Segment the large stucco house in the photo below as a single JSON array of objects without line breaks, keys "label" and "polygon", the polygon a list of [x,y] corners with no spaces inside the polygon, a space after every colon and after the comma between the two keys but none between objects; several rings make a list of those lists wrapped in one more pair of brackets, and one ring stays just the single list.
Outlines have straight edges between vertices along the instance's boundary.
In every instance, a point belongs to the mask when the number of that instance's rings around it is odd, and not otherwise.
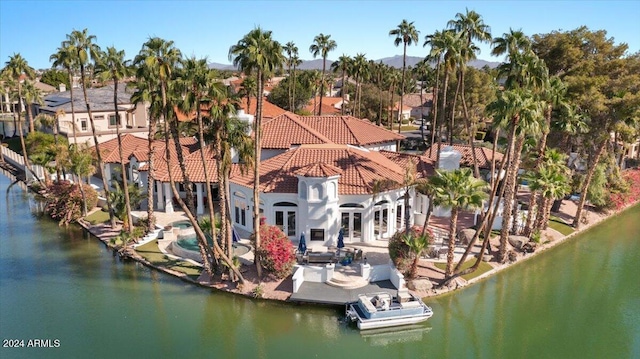
[{"label": "large stucco house", "polygon": [[[148,114],[145,106],[135,106],[130,100],[132,92],[126,88],[126,84],[120,84],[118,88],[118,110],[120,119],[116,119],[114,104],[114,90],[112,85],[96,88],[87,88],[87,94],[93,117],[98,142],[102,143],[116,138],[116,129],[118,126],[122,134],[131,134],[141,137],[146,137],[148,133]],[[59,132],[66,137],[70,143],[75,143],[73,127],[75,126],[77,143],[89,143],[92,147],[93,141],[91,124],[81,88],[75,88],[73,92],[73,109],[76,116],[72,116],[72,106],[71,91],[57,92],[44,97],[44,104],[36,107],[36,115],[42,113],[59,118]]]}]

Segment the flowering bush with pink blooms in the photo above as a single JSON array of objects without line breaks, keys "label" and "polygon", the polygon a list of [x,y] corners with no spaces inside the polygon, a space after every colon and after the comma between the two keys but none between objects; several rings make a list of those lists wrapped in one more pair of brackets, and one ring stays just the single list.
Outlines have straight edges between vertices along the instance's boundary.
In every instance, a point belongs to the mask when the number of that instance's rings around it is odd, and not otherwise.
[{"label": "flowering bush with pink blooms", "polygon": [[640,200],[640,169],[632,169],[623,172],[622,175],[623,179],[627,182],[628,186],[628,191],[614,193],[610,195],[610,201],[616,210],[622,209],[628,205],[636,202]]},{"label": "flowering bush with pink blooms", "polygon": [[284,278],[291,274],[293,266],[296,261],[294,250],[290,240],[282,231],[279,227],[265,224],[260,225],[260,234],[261,242],[260,247],[256,249],[256,255],[262,266],[278,278]]}]

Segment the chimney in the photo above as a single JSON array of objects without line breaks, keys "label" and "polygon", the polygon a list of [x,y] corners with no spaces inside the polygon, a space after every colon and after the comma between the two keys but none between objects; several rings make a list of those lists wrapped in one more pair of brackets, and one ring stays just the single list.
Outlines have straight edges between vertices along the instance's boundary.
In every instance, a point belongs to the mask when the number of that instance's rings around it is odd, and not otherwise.
[{"label": "chimney", "polygon": [[59,91],[61,92],[65,92],[66,90],[66,85],[64,83],[60,83],[59,86]]}]

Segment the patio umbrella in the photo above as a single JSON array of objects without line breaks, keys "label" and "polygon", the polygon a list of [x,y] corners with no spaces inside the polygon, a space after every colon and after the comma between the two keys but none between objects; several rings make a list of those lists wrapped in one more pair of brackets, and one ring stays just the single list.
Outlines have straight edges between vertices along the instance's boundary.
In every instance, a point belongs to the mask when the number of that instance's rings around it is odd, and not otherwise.
[{"label": "patio umbrella", "polygon": [[304,231],[301,235],[300,240],[298,246],[298,252],[303,253],[305,253],[307,249]]}]

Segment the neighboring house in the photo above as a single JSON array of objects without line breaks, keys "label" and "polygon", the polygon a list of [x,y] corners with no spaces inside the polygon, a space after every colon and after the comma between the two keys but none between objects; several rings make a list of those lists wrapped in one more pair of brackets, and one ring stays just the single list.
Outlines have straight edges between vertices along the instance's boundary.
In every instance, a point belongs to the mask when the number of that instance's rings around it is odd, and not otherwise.
[{"label": "neighboring house", "polygon": [[[441,144],[441,151],[452,149],[460,153],[461,155],[460,166],[472,168],[473,166],[473,157],[470,145],[464,144],[454,144],[452,147],[447,144]],[[486,170],[490,170],[493,156],[493,151],[491,149],[477,145],[475,147],[476,159],[478,163],[478,168]],[[431,149],[427,149],[423,155],[435,162],[437,155],[437,144]],[[504,156],[501,152],[496,152],[495,157],[497,167],[500,164]]]},{"label": "neighboring house", "polygon": [[[120,84],[118,88],[118,104],[120,119],[116,119],[113,100],[114,96],[112,85],[99,88],[92,88],[86,89],[96,129],[97,138],[100,143],[116,138],[116,127],[119,127],[122,134],[127,133],[146,138],[148,134],[148,114],[145,106],[136,106],[130,102],[131,91],[126,89],[126,84]],[[93,145],[92,131],[82,89],[74,89],[74,98],[75,124],[72,119],[71,98],[69,91],[55,93],[44,97],[44,105],[36,107],[36,114],[43,113],[59,118],[60,133],[69,139],[69,143],[74,143],[73,130],[75,125],[78,144],[88,142]]]},{"label": "neighboring house", "polygon": [[[263,120],[269,118],[273,118],[283,114],[287,111],[267,101],[266,96],[263,99],[262,114]],[[246,97],[242,97],[240,105],[240,108],[247,114],[255,116],[257,109],[257,97],[252,97],[249,104]]]},{"label": "neighboring house", "polygon": [[[411,115],[413,108],[403,104],[402,110],[401,113],[401,119],[404,120],[408,120],[411,116]],[[394,104],[393,110],[392,108],[394,122],[396,122],[398,117],[398,113],[400,105],[399,101]]]},{"label": "neighboring house", "polygon": [[418,120],[429,115],[431,111],[433,99],[433,94],[430,92],[424,92],[422,95],[422,100],[419,93],[406,94],[404,95],[403,104],[405,106],[411,108],[410,113],[410,117]]},{"label": "neighboring house", "polygon": [[[342,97],[323,97],[322,102],[322,115],[340,115],[343,104]],[[302,109],[312,114],[317,114],[320,103],[320,97],[316,96],[315,98],[310,99],[306,106]],[[348,103],[348,99],[344,102]]]}]

